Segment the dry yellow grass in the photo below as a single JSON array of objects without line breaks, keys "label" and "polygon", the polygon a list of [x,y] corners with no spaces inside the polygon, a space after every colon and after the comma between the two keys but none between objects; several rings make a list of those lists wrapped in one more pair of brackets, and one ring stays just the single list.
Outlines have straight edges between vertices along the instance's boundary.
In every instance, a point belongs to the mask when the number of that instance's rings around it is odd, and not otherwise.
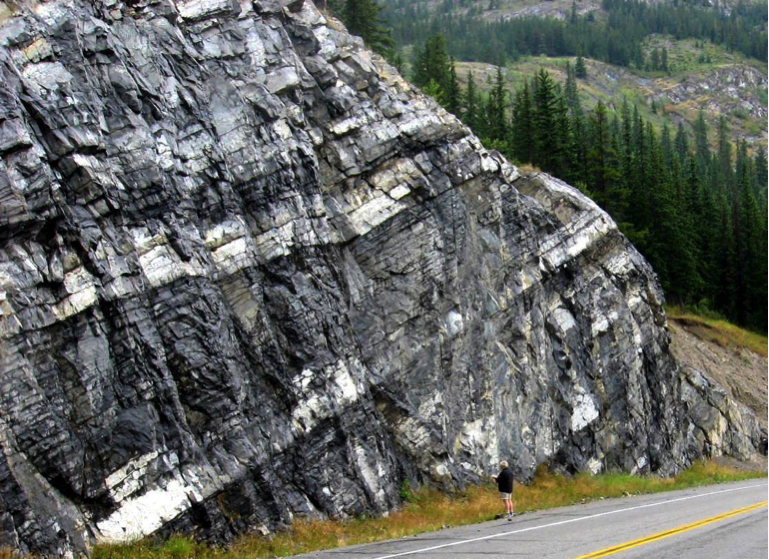
[{"label": "dry yellow grass", "polygon": [[524,163],[520,165],[519,164],[518,169],[520,175],[524,175],[534,173],[541,173],[542,171],[540,168],[529,163]]},{"label": "dry yellow grass", "polygon": [[668,317],[682,323],[689,330],[701,338],[715,343],[723,347],[729,347],[746,348],[764,357],[768,354],[767,349],[768,341],[767,336],[740,328],[722,319],[704,317],[677,306],[666,307]]},{"label": "dry yellow grass", "polygon": [[[181,536],[175,536],[165,541],[146,539],[125,545],[98,545],[93,550],[93,558],[276,558],[325,549],[397,538],[440,529],[445,526],[459,526],[493,519],[503,509],[495,488],[486,485],[473,487],[450,496],[428,488],[411,494],[411,501],[400,510],[387,517],[361,518],[344,521],[324,520],[298,520],[289,531],[266,537],[259,534],[244,535],[227,548],[212,547]],[[730,467],[709,462],[697,464],[673,478],[637,477],[624,474],[607,474],[596,476],[584,474],[568,477],[551,474],[541,467],[530,484],[517,484],[514,493],[515,510],[521,512],[552,508],[595,499],[684,488],[705,484],[765,476],[765,473],[742,472]]]}]

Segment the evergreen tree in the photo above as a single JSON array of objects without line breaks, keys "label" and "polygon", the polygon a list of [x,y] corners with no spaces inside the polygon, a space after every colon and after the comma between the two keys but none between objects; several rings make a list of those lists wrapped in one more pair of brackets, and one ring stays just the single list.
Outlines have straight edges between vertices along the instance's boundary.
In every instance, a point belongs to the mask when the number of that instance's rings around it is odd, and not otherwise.
[{"label": "evergreen tree", "polygon": [[465,102],[466,102],[463,118],[465,124],[476,132],[479,125],[479,116],[478,114],[480,101],[478,96],[472,71],[471,70],[468,74],[466,96]]},{"label": "evergreen tree", "polygon": [[324,2],[322,0],[319,2],[316,1],[316,6],[322,9],[326,8],[337,17],[342,18],[344,14],[344,9],[346,0],[328,0]]},{"label": "evergreen tree", "polygon": [[618,176],[617,170],[612,167],[611,163],[615,156],[612,151],[608,114],[605,106],[600,99],[589,119],[589,128],[587,160],[590,190],[595,193],[595,201],[605,209],[611,201],[608,195],[611,186]]},{"label": "evergreen tree", "polygon": [[700,211],[694,214],[699,256],[700,256],[699,267],[700,275],[703,281],[703,287],[700,294],[693,301],[698,304],[703,304],[706,308],[714,309],[719,290],[720,275],[717,264],[720,257],[719,253],[720,247],[719,236],[713,234],[717,229],[721,219],[716,197],[714,192],[706,188],[699,176],[694,158],[690,156],[688,178],[690,195],[694,201],[699,202]]},{"label": "evergreen tree", "polygon": [[576,178],[573,174],[577,153],[569,111],[564,96],[558,96],[556,108],[556,128],[554,132],[555,141],[556,145],[560,147],[555,161],[555,165],[552,172],[558,177],[573,183]]},{"label": "evergreen tree", "polygon": [[716,242],[714,246],[715,268],[717,272],[717,280],[715,292],[715,307],[731,319],[736,319],[736,275],[735,234],[733,224],[731,206],[723,193],[718,197],[717,210],[719,218]]},{"label": "evergreen tree", "polygon": [[575,68],[575,74],[577,78],[582,79],[587,79],[587,72],[586,67],[581,51],[579,51],[576,61]]},{"label": "evergreen tree", "polygon": [[346,0],[341,13],[342,19],[351,34],[360,36],[371,49],[385,56],[390,56],[393,52],[394,42],[391,35],[391,29],[385,26],[385,22],[380,15],[384,8],[375,0]]},{"label": "evergreen tree", "polygon": [[460,114],[462,103],[462,94],[460,85],[457,77],[454,58],[451,56],[449,63],[449,74],[447,80],[445,97],[446,101],[445,108],[453,114],[459,116]]},{"label": "evergreen tree", "polygon": [[519,162],[526,163],[532,163],[534,158],[534,115],[532,99],[529,87],[529,83],[527,79],[521,88],[516,92],[513,107],[513,122],[512,147],[514,156]]},{"label": "evergreen tree", "polygon": [[561,152],[562,148],[553,137],[553,133],[556,129],[558,120],[556,86],[554,81],[546,70],[541,69],[535,78],[536,90],[534,94],[534,110],[533,114],[534,132],[534,163],[540,166],[545,170],[551,171],[557,166],[557,162],[562,156]]},{"label": "evergreen tree", "polygon": [[735,172],[735,178],[739,194],[736,226],[735,231],[737,275],[737,289],[736,293],[737,311],[737,322],[766,330],[767,294],[766,278],[767,274],[766,265],[767,261],[765,223],[753,192],[755,182],[753,166],[753,162],[748,155],[746,142],[742,140],[738,145]]},{"label": "evergreen tree", "polygon": [[629,110],[629,106],[627,102],[627,98],[623,97],[623,102],[621,110],[621,114],[622,124],[621,129],[623,154],[630,158],[632,151],[633,121]]},{"label": "evergreen tree", "polygon": [[497,67],[495,79],[489,94],[487,108],[487,118],[489,125],[489,135],[491,139],[500,142],[506,141],[508,136],[507,121],[505,113],[506,93],[503,73],[501,67]]},{"label": "evergreen tree", "polygon": [[629,223],[628,218],[626,205],[630,200],[635,177],[633,176],[634,168],[634,153],[632,147],[632,132],[633,126],[632,119],[626,97],[623,99],[623,103],[621,107],[618,137],[616,142],[619,161],[618,160],[619,179],[621,186],[624,202],[621,214],[617,216],[618,221]]},{"label": "evergreen tree", "polygon": [[652,227],[650,194],[647,182],[647,178],[651,172],[650,169],[651,163],[646,139],[645,126],[638,113],[637,107],[634,107],[633,116],[633,124],[631,136],[631,148],[633,155],[630,161],[631,168],[628,177],[629,189],[628,220],[633,227],[632,235],[628,235],[632,242],[648,257],[647,251],[649,240],[649,233]]},{"label": "evergreen tree", "polygon": [[736,185],[733,180],[732,161],[732,146],[729,137],[729,132],[726,120],[723,115],[719,118],[718,135],[718,180],[722,188],[731,186],[732,196],[736,198]]},{"label": "evergreen tree", "polygon": [[421,88],[427,85],[431,79],[428,73],[427,58],[426,45],[415,45],[412,54],[412,73],[411,80],[413,84]]},{"label": "evergreen tree", "polygon": [[757,200],[763,200],[764,204],[764,211],[766,210],[766,206],[767,196],[766,198],[768,177],[767,176],[767,154],[763,145],[759,145],[754,156],[755,184],[754,194]]},{"label": "evergreen tree", "polygon": [[645,141],[644,124],[640,116],[640,114],[636,105],[634,105],[633,114],[633,121],[631,141],[631,148],[639,157],[644,155],[645,149]]},{"label": "evergreen tree", "polygon": [[680,303],[696,302],[696,294],[700,293],[703,287],[703,282],[699,269],[700,256],[699,249],[699,237],[697,229],[696,217],[699,212],[700,201],[694,199],[689,190],[690,186],[685,179],[682,167],[678,156],[671,152],[672,160],[670,164],[673,200],[670,201],[670,215],[673,219],[673,223],[667,225],[670,229],[669,250],[667,254],[668,266],[670,273],[670,294],[678,299]]},{"label": "evergreen tree", "polygon": [[404,74],[405,65],[405,61],[401,53],[397,51],[393,51],[393,55],[389,60],[390,64],[402,75]]},{"label": "evergreen tree", "polygon": [[696,157],[697,162],[700,173],[705,173],[710,157],[710,150],[708,140],[707,125],[704,118],[704,112],[701,108],[694,126],[694,130]]},{"label": "evergreen tree", "polygon": [[636,43],[633,48],[632,60],[636,68],[640,70],[646,68],[646,60],[640,43]]},{"label": "evergreen tree", "polygon": [[[753,271],[757,267],[761,267],[756,258],[757,242],[754,225],[757,221],[757,207],[754,197],[747,189],[741,188],[735,231],[735,254],[736,258],[735,291],[734,295],[735,303],[736,319],[739,324],[748,324],[753,318],[753,312],[751,302],[754,298],[753,287],[755,281]],[[766,262],[766,254],[762,259]],[[766,314],[766,308],[763,309],[764,315]]]},{"label": "evergreen tree", "polygon": [[448,88],[448,83],[450,79],[451,65],[447,52],[445,38],[440,34],[435,34],[427,39],[423,48],[415,50],[413,83],[419,87],[425,87],[432,79],[436,82],[444,93]]},{"label": "evergreen tree", "polygon": [[608,162],[612,172],[610,187],[610,193],[611,201],[606,209],[620,223],[627,223],[628,207],[630,196],[630,182],[628,177],[624,175],[625,164],[624,143],[622,127],[618,116],[615,114],[612,121],[611,132],[611,149],[608,155]]},{"label": "evergreen tree", "polygon": [[668,53],[667,49],[663,46],[661,53],[661,58],[660,62],[661,70],[665,72],[669,72],[668,59]]},{"label": "evergreen tree", "polygon": [[566,81],[564,87],[564,94],[566,98],[568,106],[572,113],[572,115],[579,110],[579,104],[580,106],[576,76],[576,72],[568,61],[566,63]]},{"label": "evergreen tree", "polygon": [[746,140],[744,138],[738,141],[737,148],[736,163],[734,173],[738,188],[753,191],[753,187],[755,183],[755,171],[753,165],[753,161],[748,154],[748,148]]},{"label": "evergreen tree", "polygon": [[431,97],[436,100],[439,104],[444,105],[445,103],[445,93],[438,82],[434,79],[430,79],[427,85],[425,85],[422,89],[425,94]]},{"label": "evergreen tree", "polygon": [[756,317],[760,330],[765,333],[769,332],[769,316],[768,318],[769,307],[766,303],[769,299],[769,270],[766,269],[769,262],[769,214],[766,203],[764,204],[763,221],[760,234],[761,242],[761,247],[759,257],[761,264],[758,274],[760,278],[760,282],[758,288],[758,293],[757,304],[758,308]]},{"label": "evergreen tree", "polygon": [[668,169],[672,169],[673,163],[674,152],[668,124],[664,122],[661,137],[661,146],[664,164]]},{"label": "evergreen tree", "polygon": [[685,161],[689,154],[688,137],[686,131],[684,130],[683,123],[679,122],[675,138],[675,149],[678,156],[681,161]]},{"label": "evergreen tree", "polygon": [[660,68],[660,57],[658,49],[654,48],[651,52],[650,63],[650,69],[653,71],[658,71]]},{"label": "evergreen tree", "polygon": [[588,179],[587,174],[587,147],[584,141],[587,127],[584,114],[579,97],[574,71],[572,69],[572,75],[571,86],[567,85],[565,89],[566,101],[570,112],[571,118],[570,126],[571,132],[571,144],[569,148],[570,156],[572,159],[570,176],[574,182],[581,182],[586,183]]},{"label": "evergreen tree", "polygon": [[654,265],[655,270],[666,293],[675,301],[681,301],[681,294],[676,281],[675,259],[673,246],[682,243],[675,213],[674,196],[674,188],[671,175],[665,166],[660,144],[652,127],[647,124],[644,128],[645,132],[647,180],[644,185],[645,197],[648,201],[646,209],[647,213],[646,222],[650,227],[649,243],[644,253]]}]

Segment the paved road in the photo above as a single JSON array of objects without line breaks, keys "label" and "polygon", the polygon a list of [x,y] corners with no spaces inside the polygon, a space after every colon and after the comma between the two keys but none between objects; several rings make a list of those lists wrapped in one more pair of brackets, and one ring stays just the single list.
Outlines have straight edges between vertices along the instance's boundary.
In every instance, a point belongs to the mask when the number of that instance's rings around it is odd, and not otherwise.
[{"label": "paved road", "polygon": [[306,555],[302,558],[350,559],[355,558],[441,559],[470,558],[577,558],[583,556],[617,558],[769,558],[769,531],[767,523],[767,481],[761,479],[651,495],[608,500],[522,515],[511,521],[500,520],[380,543],[342,548]]}]

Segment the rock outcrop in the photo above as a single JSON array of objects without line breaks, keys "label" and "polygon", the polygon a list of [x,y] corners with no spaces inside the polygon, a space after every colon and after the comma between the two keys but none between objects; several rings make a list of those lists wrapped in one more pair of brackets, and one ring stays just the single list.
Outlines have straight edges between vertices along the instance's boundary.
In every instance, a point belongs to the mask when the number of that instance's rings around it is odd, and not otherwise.
[{"label": "rock outcrop", "polygon": [[336,24],[303,0],[63,0],[0,3],[0,338],[0,545],[39,555],[82,554],[97,540],[122,540],[161,531],[196,530],[202,537],[223,541],[246,530],[273,531],[300,516],[343,516],[394,508],[403,479],[451,487],[475,481],[501,458],[510,458],[521,477],[546,460],[570,471],[674,472],[707,451],[752,453],[762,438],[748,414],[736,415],[699,376],[680,373],[670,355],[661,292],[650,267],[619,232],[610,218],[576,190],[546,175],[519,176],[517,169],[484,148],[459,122],[416,91]]},{"label": "rock outcrop", "polygon": [[703,108],[717,115],[721,114],[726,115],[734,113],[742,113],[744,118],[748,117],[765,122],[767,118],[767,108],[761,97],[761,92],[766,91],[768,83],[767,76],[759,70],[749,65],[735,65],[716,69],[706,75],[696,79],[686,79],[681,83],[665,90],[657,98],[661,103],[666,96],[673,104],[680,104],[703,98],[707,100]]}]

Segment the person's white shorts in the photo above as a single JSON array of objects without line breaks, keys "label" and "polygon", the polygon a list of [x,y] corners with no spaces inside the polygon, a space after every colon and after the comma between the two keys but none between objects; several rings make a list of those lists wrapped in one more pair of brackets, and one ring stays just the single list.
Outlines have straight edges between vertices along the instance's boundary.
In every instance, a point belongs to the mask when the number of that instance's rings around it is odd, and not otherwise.
[{"label": "person's white shorts", "polygon": [[507,500],[512,499],[512,493],[510,493],[500,492],[500,498],[503,500]]}]

